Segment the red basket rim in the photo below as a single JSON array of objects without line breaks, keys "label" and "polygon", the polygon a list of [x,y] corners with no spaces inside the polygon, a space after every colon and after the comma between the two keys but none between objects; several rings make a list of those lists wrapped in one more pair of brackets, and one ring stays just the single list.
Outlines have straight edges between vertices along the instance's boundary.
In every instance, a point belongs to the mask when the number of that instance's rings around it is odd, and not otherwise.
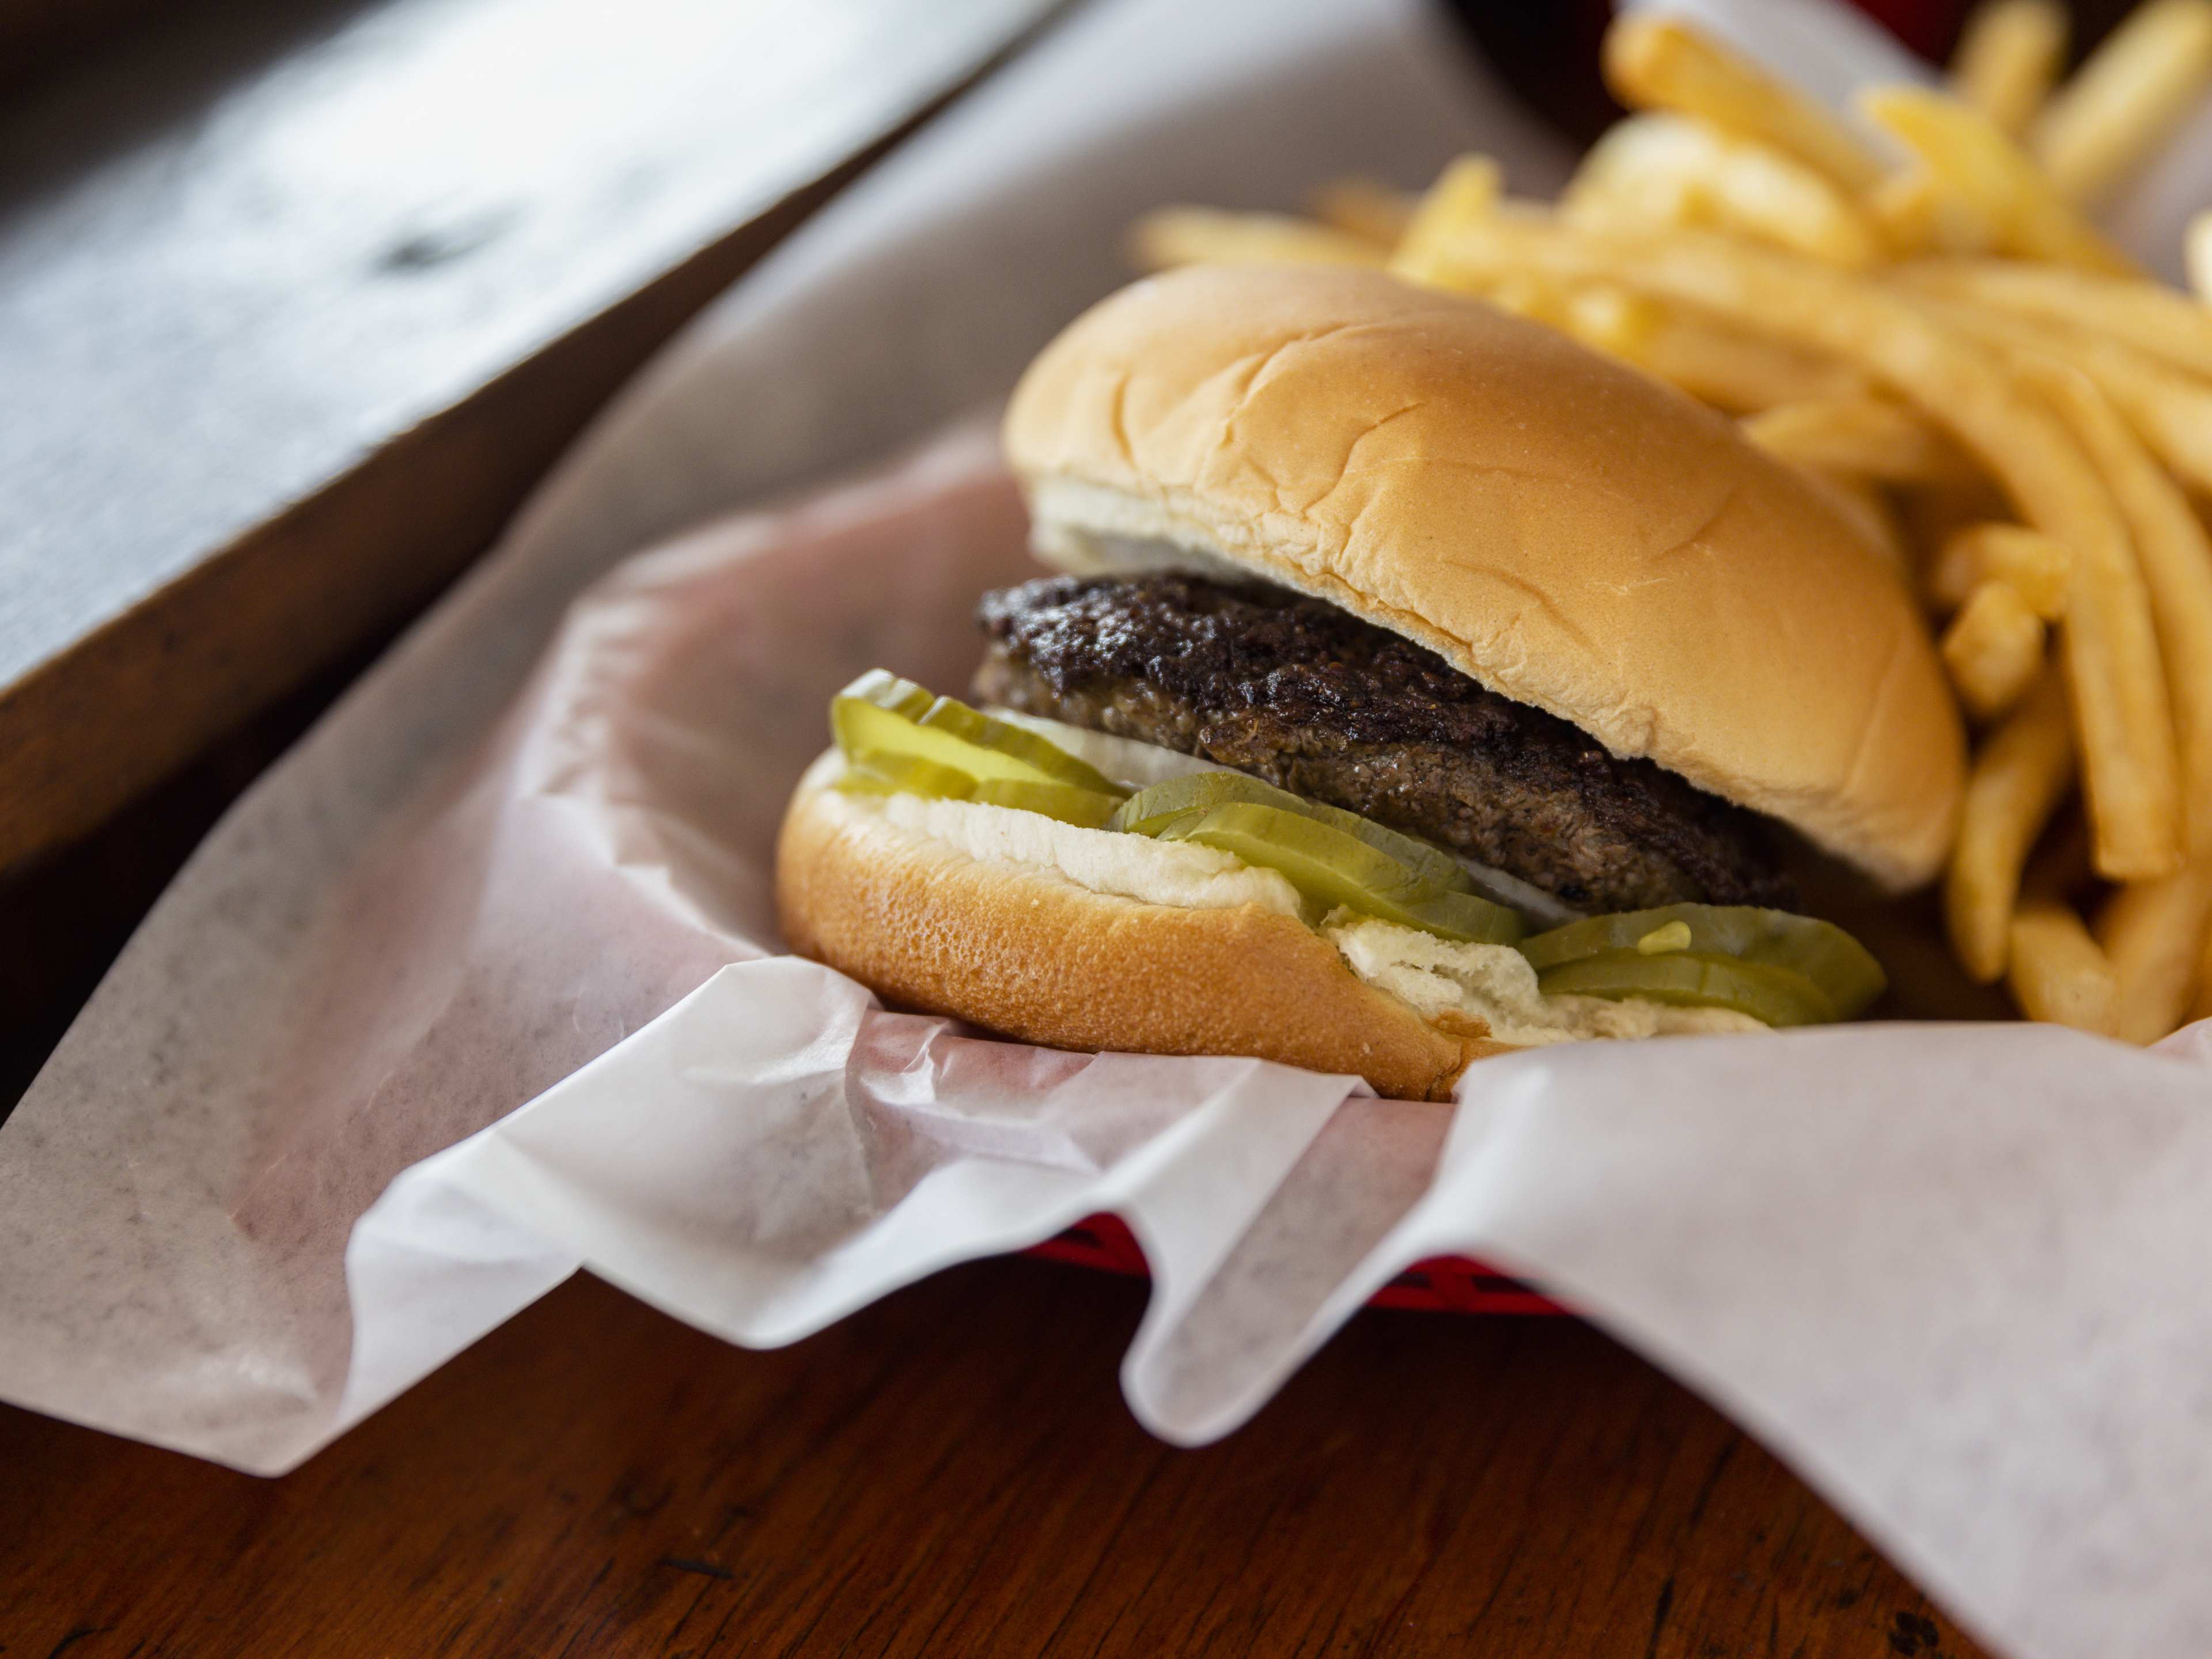
[{"label": "red basket rim", "polygon": [[[1523,1282],[1480,1262],[1454,1256],[1423,1260],[1405,1269],[1369,1298],[1368,1305],[1387,1309],[1468,1315],[1565,1316],[1571,1312]],[[1097,1270],[1147,1279],[1150,1269],[1139,1245],[1124,1221],[1112,1213],[1097,1213],[1033,1247],[1024,1254]]]}]

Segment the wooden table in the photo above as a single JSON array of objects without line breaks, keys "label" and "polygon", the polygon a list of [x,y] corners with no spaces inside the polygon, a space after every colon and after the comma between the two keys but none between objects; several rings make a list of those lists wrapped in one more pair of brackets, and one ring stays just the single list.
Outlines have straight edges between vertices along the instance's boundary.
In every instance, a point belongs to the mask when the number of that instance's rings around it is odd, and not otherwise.
[{"label": "wooden table", "polygon": [[1143,1306],[1139,1284],[1054,1263],[1004,1260],[949,1271],[789,1350],[750,1354],[702,1336],[590,1279],[575,1279],[286,1479],[266,1482],[10,1411],[0,1411],[0,1652],[17,1656],[353,1656],[1420,1655],[1709,1659],[1746,1655],[1969,1659],[1977,1650],[1836,1516],[1729,1422],[1599,1334],[1573,1320],[1363,1314],[1248,1428],[1214,1448],[1182,1452],[1148,1438],[1118,1398],[1115,1369]]},{"label": "wooden table", "polygon": [[[1374,1314],[1358,1319],[1251,1426],[1215,1449],[1177,1452],[1146,1437],[1117,1397],[1116,1366],[1143,1305],[1137,1284],[1033,1261],[948,1272],[790,1351],[757,1356],[722,1346],[586,1278],[567,1285],[289,1478],[267,1482],[0,1407],[0,1656],[32,1656],[805,1654],[1443,1654],[1970,1656],[1974,1649],[1814,1495],[1726,1421],[1620,1347],[1577,1322]],[[317,413],[298,500],[213,503],[198,543],[134,546],[113,591],[74,590],[98,626],[88,635],[18,609],[0,681],[0,758],[38,761],[44,806],[0,834],[0,863],[53,843],[180,759],[199,758],[129,813],[0,889],[0,1112],[115,945],[214,815],[345,682],[379,639],[467,557],[623,368],[848,176],[911,111],[905,84],[816,167],[734,183],[714,155],[689,158],[693,216],[640,265],[609,270],[414,416],[388,404],[364,451],[337,401]],[[283,559],[292,580],[347,601],[280,658],[195,678],[235,629],[179,630],[180,619],[222,617]],[[371,280],[427,305],[481,252],[499,272],[500,226],[423,222],[411,241],[396,217]],[[215,3],[237,53],[264,65],[376,6],[289,0],[272,9]],[[1023,7],[932,0],[931,14],[968,17],[976,62]],[[95,64],[72,97],[93,110],[146,69]],[[405,0],[422,27],[465,25],[475,0]],[[358,562],[396,537],[414,537],[412,561],[379,574]],[[56,738],[118,732],[104,771]],[[831,81],[848,91],[879,53],[860,40]],[[892,0],[854,0],[884,29],[915,13]],[[641,13],[694,27],[701,8],[655,0]],[[252,724],[210,750],[210,735],[253,708]],[[143,652],[149,616],[174,656]]]},{"label": "wooden table", "polygon": [[412,612],[477,554],[576,430],[645,356],[879,146],[1056,10],[1059,0],[624,0],[617,28],[600,0],[198,0],[0,111],[0,871],[79,836],[255,709]]},{"label": "wooden table", "polygon": [[491,538],[586,420],[659,344],[890,145],[1049,21],[1064,0],[629,0],[616,31],[594,0],[0,0],[0,1119],[123,940],[215,816]]}]

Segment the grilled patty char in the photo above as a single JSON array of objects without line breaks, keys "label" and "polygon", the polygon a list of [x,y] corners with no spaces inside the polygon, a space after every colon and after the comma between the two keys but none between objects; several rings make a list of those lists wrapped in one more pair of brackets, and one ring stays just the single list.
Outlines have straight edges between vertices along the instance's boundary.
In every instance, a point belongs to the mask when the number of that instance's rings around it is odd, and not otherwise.
[{"label": "grilled patty char", "polygon": [[1051,577],[986,595],[979,616],[990,643],[973,689],[981,701],[1191,753],[1426,837],[1547,889],[1568,904],[1601,913],[1686,901],[1796,908],[1762,821],[1644,759],[1620,760],[1573,725],[1489,691],[1424,647],[1324,602],[1272,586],[1163,574],[1129,580]]}]

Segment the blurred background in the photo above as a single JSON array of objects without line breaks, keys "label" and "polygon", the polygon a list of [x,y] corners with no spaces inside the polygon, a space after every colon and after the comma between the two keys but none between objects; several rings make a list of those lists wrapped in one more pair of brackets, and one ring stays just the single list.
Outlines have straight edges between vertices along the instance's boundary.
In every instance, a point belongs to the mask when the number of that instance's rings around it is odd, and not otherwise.
[{"label": "blurred background", "polygon": [[[0,1116],[10,1107],[131,930],[223,808],[478,554],[584,422],[652,350],[823,201],[1081,0],[643,0],[614,9],[592,0],[0,0]],[[1595,72],[1604,0],[1432,0],[1535,113],[1583,142],[1617,115]],[[1940,61],[1966,9],[1958,0],[1857,0],[1913,52]],[[2112,27],[2128,0],[2075,0],[2077,58]]]}]

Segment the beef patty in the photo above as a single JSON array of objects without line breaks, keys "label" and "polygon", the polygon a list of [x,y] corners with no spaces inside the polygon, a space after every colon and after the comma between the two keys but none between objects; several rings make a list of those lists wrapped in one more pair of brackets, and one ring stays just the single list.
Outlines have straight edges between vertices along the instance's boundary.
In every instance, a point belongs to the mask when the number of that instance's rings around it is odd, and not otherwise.
[{"label": "beef patty", "polygon": [[1165,574],[1130,580],[1048,578],[986,595],[979,616],[990,643],[973,690],[984,702],[1191,753],[1427,838],[1546,889],[1570,905],[1601,913],[1685,901],[1796,908],[1762,820],[1644,759],[1619,760],[1578,727],[1488,690],[1423,647],[1324,602],[1274,587]]}]

